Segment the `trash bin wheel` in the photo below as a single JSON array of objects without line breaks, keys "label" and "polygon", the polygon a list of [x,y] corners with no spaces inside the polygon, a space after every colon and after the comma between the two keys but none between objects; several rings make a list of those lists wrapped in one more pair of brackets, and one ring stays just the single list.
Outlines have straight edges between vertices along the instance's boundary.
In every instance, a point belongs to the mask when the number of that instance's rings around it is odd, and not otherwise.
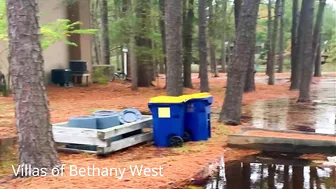
[{"label": "trash bin wheel", "polygon": [[191,134],[190,136],[189,132],[184,132],[184,134],[183,138],[184,142],[187,142],[191,141]]},{"label": "trash bin wheel", "polygon": [[178,136],[171,136],[169,139],[169,143],[171,147],[182,147],[183,145],[183,141],[182,137]]}]

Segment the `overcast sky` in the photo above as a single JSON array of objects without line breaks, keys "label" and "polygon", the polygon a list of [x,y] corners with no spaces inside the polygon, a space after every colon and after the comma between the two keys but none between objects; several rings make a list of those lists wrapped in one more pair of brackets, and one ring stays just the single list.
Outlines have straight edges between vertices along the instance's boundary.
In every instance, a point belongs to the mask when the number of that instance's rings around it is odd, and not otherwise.
[{"label": "overcast sky", "polygon": [[332,4],[335,9],[336,7],[336,0],[327,0],[328,5],[329,4]]}]

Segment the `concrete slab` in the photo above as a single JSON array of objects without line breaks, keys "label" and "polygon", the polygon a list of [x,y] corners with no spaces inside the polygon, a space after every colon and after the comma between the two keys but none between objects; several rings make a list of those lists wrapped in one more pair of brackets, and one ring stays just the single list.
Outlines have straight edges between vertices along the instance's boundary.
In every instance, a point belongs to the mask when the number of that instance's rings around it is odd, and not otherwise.
[{"label": "concrete slab", "polygon": [[310,133],[294,131],[284,131],[270,130],[251,128],[245,128],[233,135],[229,135],[228,140],[228,147],[246,148],[257,149],[264,151],[269,151],[289,153],[315,153],[336,154],[336,135]]}]

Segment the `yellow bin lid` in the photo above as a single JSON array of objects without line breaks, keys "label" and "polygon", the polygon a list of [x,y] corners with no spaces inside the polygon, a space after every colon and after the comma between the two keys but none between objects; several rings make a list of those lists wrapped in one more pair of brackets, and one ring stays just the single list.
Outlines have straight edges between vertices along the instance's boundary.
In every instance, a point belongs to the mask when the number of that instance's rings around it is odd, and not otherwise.
[{"label": "yellow bin lid", "polygon": [[202,93],[197,93],[188,95],[184,95],[180,96],[182,98],[186,100],[194,99],[205,98],[213,96],[209,93],[204,92]]},{"label": "yellow bin lid", "polygon": [[186,99],[184,97],[180,96],[176,97],[174,96],[157,96],[159,97],[154,97],[150,99],[149,103],[165,103],[163,104],[172,103],[181,103],[185,102]]}]

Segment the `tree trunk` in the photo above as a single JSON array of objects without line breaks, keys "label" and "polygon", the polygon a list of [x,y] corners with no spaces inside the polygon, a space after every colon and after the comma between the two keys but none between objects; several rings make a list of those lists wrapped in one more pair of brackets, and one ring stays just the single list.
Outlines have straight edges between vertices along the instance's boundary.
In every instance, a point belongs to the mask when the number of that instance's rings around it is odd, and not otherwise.
[{"label": "tree trunk", "polygon": [[298,20],[299,15],[298,12],[298,0],[293,0],[292,18],[291,41],[291,83],[290,90],[297,90],[299,86],[299,69],[298,54],[296,53],[299,53],[298,48],[298,25],[299,27]]},{"label": "tree trunk", "polygon": [[313,61],[311,56],[313,52],[312,53],[313,29],[313,23],[314,17],[313,19],[314,11],[314,0],[304,0],[302,4],[302,8],[301,15],[302,26],[299,32],[299,34],[302,38],[302,51],[302,58],[300,59],[301,71],[301,75],[300,90],[298,102],[309,102],[310,100],[310,94],[309,96],[310,87],[312,76]]},{"label": "tree trunk", "polygon": [[140,0],[136,2],[136,14],[137,20],[136,29],[137,33],[136,38],[137,53],[138,77],[138,86],[141,87],[148,87],[152,86],[152,74],[151,70],[152,64],[152,57],[150,53],[147,52],[152,48],[152,41],[147,36],[150,31],[150,28],[149,28],[151,20],[149,19],[150,11],[150,2],[145,0]]},{"label": "tree trunk", "polygon": [[221,48],[221,62],[222,72],[224,73],[228,72],[226,70],[227,61],[226,63],[226,50],[225,37],[223,37]]},{"label": "tree trunk", "polygon": [[[131,74],[132,82],[131,89],[133,90],[137,90],[138,88],[138,67],[136,57],[136,48],[135,35],[136,31],[135,30],[135,26],[131,20],[130,19],[129,27],[131,31],[130,33],[129,48],[129,54],[131,69]],[[136,0],[130,0],[128,4],[130,8],[130,9],[128,12],[128,13],[131,17],[134,14],[132,10],[133,10],[136,4]]]},{"label": "tree trunk", "polygon": [[315,60],[315,66],[314,73],[314,77],[322,77],[322,72],[321,57],[321,46],[320,46],[322,42],[321,39],[321,34],[319,37],[320,39],[319,44],[317,48],[317,52]]},{"label": "tree trunk", "polygon": [[200,91],[203,92],[208,92],[209,90],[208,73],[207,66],[208,68],[207,59],[207,48],[206,29],[206,0],[199,0],[198,14],[199,40],[199,57],[200,63],[199,61],[200,86]]},{"label": "tree trunk", "polygon": [[[90,18],[91,24],[90,24],[92,28],[98,28],[97,25],[97,15],[96,17],[97,12],[96,1],[91,1],[90,4]],[[92,39],[92,50],[93,54],[92,59],[92,63],[98,65],[100,64],[99,59],[99,55],[100,57],[98,50],[97,38],[95,34]]]},{"label": "tree trunk", "polygon": [[256,27],[260,0],[245,0],[242,6],[238,28],[237,36],[236,41],[236,46],[234,50],[234,55],[233,62],[229,64],[227,87],[224,101],[220,115],[220,121],[226,124],[233,125],[237,125],[240,123],[242,98],[246,77],[248,66],[251,59],[251,53],[255,47]]},{"label": "tree trunk", "polygon": [[[247,73],[244,88],[244,92],[251,92],[255,91],[256,87],[255,86],[255,45],[251,50],[250,59],[249,61]],[[256,37],[254,37],[252,43],[252,44],[256,44]]]},{"label": "tree trunk", "polygon": [[280,73],[284,72],[283,71],[284,57],[284,23],[285,5],[285,0],[281,0],[280,15],[280,28],[279,45],[279,53],[278,68],[277,72]]},{"label": "tree trunk", "polygon": [[[244,92],[251,92],[255,91],[256,88],[255,83],[255,53],[255,49],[254,47],[251,51],[251,54],[248,66],[248,68],[245,83],[244,88]],[[253,44],[256,44],[256,40],[255,38]]]},{"label": "tree trunk", "polygon": [[172,96],[178,96],[183,94],[182,61],[182,33],[181,35],[182,27],[182,2],[179,0],[166,0],[165,3],[165,31],[166,39],[167,61],[167,95]]},{"label": "tree trunk", "polygon": [[219,77],[218,72],[217,66],[216,53],[216,48],[215,44],[211,44],[210,49],[210,58],[211,64],[213,68],[214,77]]},{"label": "tree trunk", "polygon": [[273,28],[271,43],[271,49],[270,58],[269,71],[268,75],[269,77],[268,84],[270,85],[274,85],[274,76],[276,57],[276,47],[278,28],[279,14],[280,0],[276,0],[276,3],[274,13],[275,11],[273,26],[272,30]]},{"label": "tree trunk", "polygon": [[267,60],[266,75],[269,75],[270,70],[271,58],[271,46],[272,30],[272,0],[269,0],[268,3],[268,13],[267,32],[268,30],[267,36],[267,40],[265,46],[265,47],[267,50]]},{"label": "tree trunk", "polygon": [[[161,39],[162,43],[162,47],[164,58],[163,66],[164,68],[164,72],[166,75],[167,71],[167,63],[166,65],[167,60],[166,53],[165,36],[165,23],[164,19],[165,15],[165,0],[159,0],[159,7],[161,15],[160,17],[160,21],[159,26],[160,24]],[[162,71],[160,68],[160,72]]]},{"label": "tree trunk", "polygon": [[313,55],[312,59],[316,69],[314,71],[314,76],[316,77],[320,77],[322,76],[321,69],[321,63],[320,61],[316,61],[317,57],[318,51],[320,51],[321,45],[320,46],[321,31],[323,22],[323,18],[324,10],[326,4],[326,0],[320,0],[319,6],[315,23],[315,25],[313,37]]},{"label": "tree trunk", "polygon": [[234,0],[234,8],[235,24],[235,28],[236,34],[237,34],[239,22],[239,18],[241,10],[243,0]]},{"label": "tree trunk", "polygon": [[184,72],[183,75],[184,83],[184,87],[189,88],[193,88],[192,83],[191,69],[192,59],[192,53],[193,33],[193,29],[194,9],[194,0],[189,0],[188,4],[188,8],[185,8],[187,13],[186,14],[183,19],[183,36],[184,41],[183,46],[184,46],[183,51],[183,68]]},{"label": "tree trunk", "polygon": [[137,90],[138,86],[138,67],[136,59],[136,52],[135,41],[134,36],[131,36],[130,41],[130,56],[131,72],[132,84],[131,89],[133,90]]},{"label": "tree trunk", "polygon": [[225,0],[223,6],[224,13],[223,11],[224,19],[223,17],[224,27],[222,32],[223,38],[222,36],[221,51],[221,60],[222,72],[225,73],[226,71],[226,64],[227,66],[226,58],[226,54],[227,48],[225,43],[226,43],[227,24],[227,18],[226,20],[227,14],[227,0]]},{"label": "tree trunk", "polygon": [[216,36],[215,35],[215,31],[216,21],[214,15],[215,14],[213,2],[212,0],[208,0],[209,5],[209,22],[208,26],[209,32],[209,39],[208,37],[209,42],[209,46],[210,60],[211,70],[214,75],[214,77],[219,77],[218,74],[216,58],[216,47],[215,40]]},{"label": "tree trunk", "polygon": [[[27,0],[23,1],[11,0],[7,0],[7,7],[8,29],[10,49],[9,60],[12,77],[12,81],[14,93],[16,121],[16,125],[18,133],[19,151],[19,166],[28,168],[28,173],[19,169],[19,176],[35,176],[30,174],[33,169],[40,169],[45,168],[47,173],[51,173],[52,169],[60,166],[60,161],[55,146],[52,133],[52,127],[50,123],[50,118],[47,95],[45,90],[44,79],[45,76],[43,66],[44,63],[40,41],[40,31],[38,15],[38,5],[36,0]],[[44,176],[41,172],[37,176]]]},{"label": "tree trunk", "polygon": [[103,55],[103,63],[106,65],[110,65],[110,50],[109,39],[108,16],[108,1],[106,0],[102,0],[101,3],[102,3],[101,8],[101,13],[102,27],[102,31]]}]

